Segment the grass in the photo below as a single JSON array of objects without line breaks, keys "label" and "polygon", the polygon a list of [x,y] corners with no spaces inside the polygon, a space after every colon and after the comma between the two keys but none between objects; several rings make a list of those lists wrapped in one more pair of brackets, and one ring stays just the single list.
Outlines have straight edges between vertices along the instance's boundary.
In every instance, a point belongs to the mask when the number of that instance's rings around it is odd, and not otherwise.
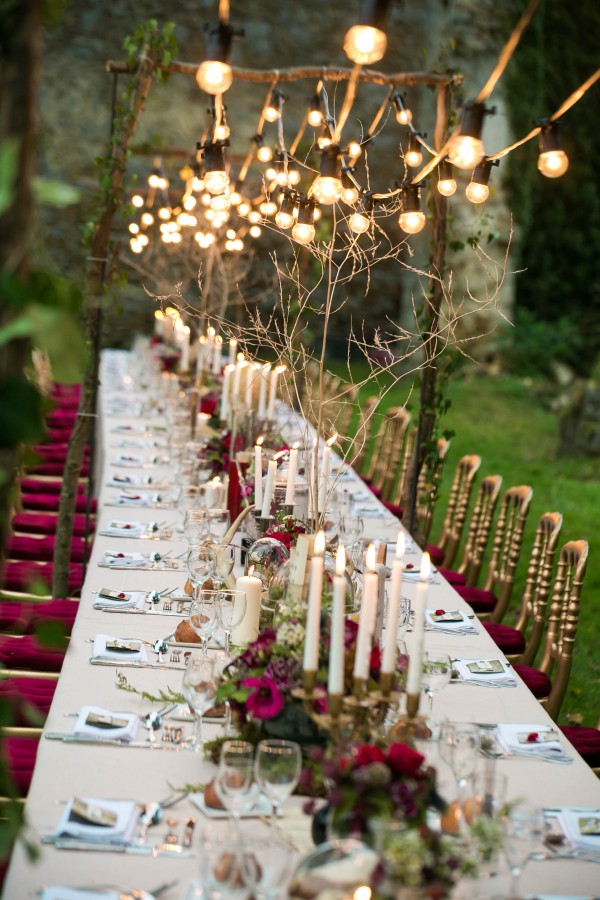
[{"label": "grass", "polygon": [[[478,453],[483,459],[475,487],[483,476],[496,473],[503,475],[503,488],[526,483],[534,489],[511,609],[505,621],[511,625],[518,604],[537,521],[543,512],[558,511],[564,515],[560,546],[568,540],[585,538],[590,548],[581,601],[581,613],[575,646],[574,661],[569,686],[560,714],[560,722],[572,721],[595,726],[600,718],[600,655],[598,651],[598,636],[600,632],[600,572],[596,555],[600,542],[600,458],[556,458],[558,423],[556,416],[537,398],[533,387],[512,376],[493,378],[474,376],[470,370],[455,376],[446,393],[452,405],[441,423],[442,428],[454,431],[444,471],[431,536],[433,543],[439,536],[450,485],[458,459],[466,453]],[[408,389],[401,384],[386,395],[384,408],[404,402]],[[410,401],[414,416],[418,401],[416,395]]]}]

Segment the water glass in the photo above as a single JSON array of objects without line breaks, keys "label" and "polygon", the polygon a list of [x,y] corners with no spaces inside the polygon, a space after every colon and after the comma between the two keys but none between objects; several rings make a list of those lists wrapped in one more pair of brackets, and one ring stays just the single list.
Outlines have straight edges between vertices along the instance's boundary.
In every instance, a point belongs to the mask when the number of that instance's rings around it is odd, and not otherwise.
[{"label": "water glass", "polygon": [[214,573],[214,565],[215,559],[212,550],[212,545],[198,542],[194,542],[190,544],[186,557],[186,564],[190,581],[195,591],[204,584],[207,579],[212,577]]},{"label": "water glass", "polygon": [[219,591],[213,591],[200,589],[194,591],[194,596],[190,604],[189,622],[192,628],[201,640],[202,650],[205,657],[208,653],[208,642],[219,626]]},{"label": "water glass", "polygon": [[258,788],[254,780],[254,748],[251,743],[240,740],[228,740],[223,743],[215,782],[216,791],[221,801],[232,817],[236,830],[239,835],[239,823],[242,812],[252,807],[258,795]]},{"label": "water glass", "polygon": [[206,508],[206,521],[209,539],[220,545],[228,530],[230,525],[230,515],[228,509],[214,508]]},{"label": "water glass", "polygon": [[449,655],[432,651],[427,651],[423,654],[422,671],[422,685],[429,699],[429,717],[432,718],[433,703],[434,695],[445,687],[450,681],[452,669],[452,664]]},{"label": "water glass", "polygon": [[270,739],[261,741],[258,746],[255,764],[255,777],[262,791],[271,800],[272,812],[272,819],[277,818],[282,803],[291,795],[297,784],[301,773],[302,761],[301,747],[296,743],[288,740]]},{"label": "water glass", "polygon": [[225,635],[225,650],[226,654],[230,655],[231,632],[240,625],[245,615],[247,606],[246,594],[242,591],[224,591],[219,591],[218,610],[219,624]]},{"label": "water glass", "polygon": [[203,745],[202,734],[202,716],[214,703],[217,686],[216,682],[214,662],[207,656],[192,653],[188,659],[183,678],[182,692],[195,718],[195,726],[191,746],[199,753]]},{"label": "water glass", "polygon": [[533,806],[520,806],[512,809],[503,819],[503,848],[511,873],[511,885],[509,893],[509,897],[520,897],[520,878],[524,867],[538,846],[544,831],[544,818],[541,808]]}]

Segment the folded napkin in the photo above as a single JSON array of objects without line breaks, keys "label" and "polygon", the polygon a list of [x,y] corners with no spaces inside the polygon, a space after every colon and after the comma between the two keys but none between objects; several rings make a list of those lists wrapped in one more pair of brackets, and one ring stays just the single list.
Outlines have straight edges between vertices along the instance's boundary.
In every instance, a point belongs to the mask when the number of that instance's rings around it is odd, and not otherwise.
[{"label": "folded napkin", "polygon": [[134,801],[101,800],[86,798],[75,798],[68,802],[55,831],[55,837],[67,837],[102,844],[120,844],[129,843],[134,837],[138,821],[138,812]]},{"label": "folded napkin", "polygon": [[98,610],[114,609],[127,610],[137,609],[142,610],[145,606],[147,594],[145,592],[133,591],[123,591],[123,599],[114,599],[98,596],[92,607]]},{"label": "folded napkin", "polygon": [[575,850],[596,853],[600,854],[600,809],[592,809],[584,811],[565,808],[560,811],[557,818],[565,836]]},{"label": "folded napkin", "polygon": [[496,740],[503,750],[510,753],[526,754],[534,756],[565,756],[565,751],[560,741],[558,731],[550,726],[539,724],[501,723],[497,725],[495,731]]},{"label": "folded napkin", "polygon": [[122,741],[126,743],[136,739],[139,723],[139,717],[135,714],[115,712],[94,706],[85,706],[80,711],[73,730],[74,735],[85,735]]},{"label": "folded napkin", "polygon": [[153,479],[149,476],[144,478],[120,475],[116,474],[107,480],[106,484],[110,487],[142,488],[153,483]]},{"label": "folded napkin", "polygon": [[[100,660],[120,661],[132,661],[144,663],[148,663],[148,658],[144,644],[138,640],[118,638],[104,634],[99,634],[94,638],[92,652],[92,658]],[[132,649],[128,649],[130,645]]]},{"label": "folded napkin", "polygon": [[425,609],[425,618],[427,630],[453,634],[479,634],[478,629],[465,613],[457,609],[450,610],[436,609]]},{"label": "folded napkin", "polygon": [[479,659],[453,660],[453,670],[458,673],[458,680],[471,684],[489,687],[516,687],[517,683],[510,665],[503,660],[497,659]]},{"label": "folded napkin", "polygon": [[140,494],[122,492],[117,497],[116,501],[117,505],[126,506],[150,507],[157,503],[161,502],[161,494],[153,494],[151,495],[146,493]]},{"label": "folded napkin", "polygon": [[142,522],[138,520],[131,521],[115,519],[109,522],[106,528],[102,529],[102,534],[106,536],[123,537],[140,537],[148,532],[149,528],[148,524]]},{"label": "folded napkin", "polygon": [[111,430],[114,432],[122,433],[139,434],[144,434],[145,430],[143,427],[135,426],[125,424],[121,424],[116,426]]},{"label": "folded napkin", "polygon": [[[62,886],[52,886],[44,889],[40,896],[42,900],[98,900],[99,896],[98,891],[94,889],[87,890]],[[102,891],[101,900],[118,900],[123,895],[116,891],[106,892]]]},{"label": "folded napkin", "polygon": [[112,462],[113,465],[137,467],[143,466],[145,462],[145,459],[143,455],[122,454],[118,454]]},{"label": "folded napkin", "polygon": [[145,554],[138,552],[127,553],[116,550],[105,551],[102,559],[102,563],[107,566],[118,567],[135,567],[144,566],[149,563],[149,559]]},{"label": "folded napkin", "polygon": [[[405,565],[402,575],[402,580],[405,582],[417,582],[421,581],[421,574],[420,567],[421,566],[409,563]],[[428,583],[438,583],[437,570],[433,565],[428,579]]]},{"label": "folded napkin", "polygon": [[[415,552],[415,543],[413,538],[409,534],[405,533],[405,552],[409,554]],[[393,542],[387,541],[387,557],[389,564],[395,557],[397,542]]]}]

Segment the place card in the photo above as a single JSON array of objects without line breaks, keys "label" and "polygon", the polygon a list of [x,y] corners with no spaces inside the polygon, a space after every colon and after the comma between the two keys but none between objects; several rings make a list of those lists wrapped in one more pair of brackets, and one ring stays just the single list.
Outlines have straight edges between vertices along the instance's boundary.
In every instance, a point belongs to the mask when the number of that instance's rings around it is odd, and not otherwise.
[{"label": "place card", "polygon": [[102,827],[114,827],[117,822],[117,814],[113,811],[92,804],[76,797],[72,802],[68,821],[80,824],[92,825]]}]

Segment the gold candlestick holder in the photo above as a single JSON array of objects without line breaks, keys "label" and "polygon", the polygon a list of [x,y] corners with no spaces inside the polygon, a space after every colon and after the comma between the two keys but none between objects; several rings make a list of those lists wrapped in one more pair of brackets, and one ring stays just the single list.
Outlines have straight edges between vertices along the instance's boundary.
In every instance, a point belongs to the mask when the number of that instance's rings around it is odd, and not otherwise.
[{"label": "gold candlestick holder", "polygon": [[[343,712],[343,704],[344,698],[342,694],[329,694],[322,688],[316,688],[317,671],[303,670],[303,687],[292,691],[292,696],[301,701],[307,714],[319,728],[329,732],[335,744],[341,741],[345,732],[352,723],[352,718]],[[316,709],[316,703],[325,699],[328,698],[327,712],[322,712]]]},{"label": "gold candlestick holder", "polygon": [[392,728],[390,734],[393,739],[409,743],[413,742],[415,738],[427,739],[431,737],[431,731],[427,725],[426,720],[423,716],[418,715],[420,699],[420,694],[406,694],[406,712]]}]

